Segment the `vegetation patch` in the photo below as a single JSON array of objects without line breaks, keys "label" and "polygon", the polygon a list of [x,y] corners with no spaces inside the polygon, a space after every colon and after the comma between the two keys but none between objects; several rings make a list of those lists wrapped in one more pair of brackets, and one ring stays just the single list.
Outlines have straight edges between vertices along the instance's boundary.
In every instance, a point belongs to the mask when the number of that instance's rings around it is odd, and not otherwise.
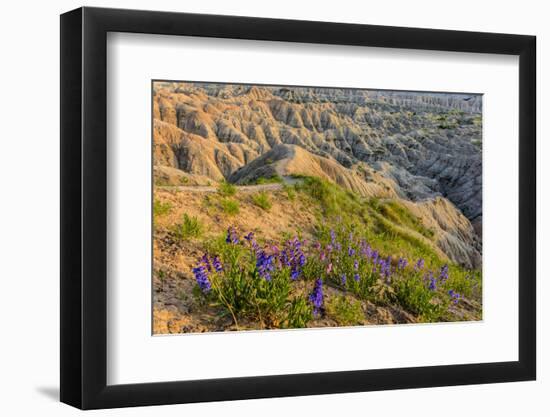
[{"label": "vegetation patch", "polygon": [[272,202],[271,201],[268,194],[265,192],[259,192],[261,193],[253,194],[251,198],[253,203],[257,206],[261,208],[266,211],[270,210],[272,206]]},{"label": "vegetation patch", "polygon": [[173,232],[176,239],[181,240],[185,240],[191,238],[198,238],[202,236],[204,229],[202,222],[196,217],[192,217],[187,214],[184,214],[181,222],[177,224],[173,227]]},{"label": "vegetation patch", "polygon": [[237,190],[236,186],[226,181],[222,181],[219,185],[218,188],[218,192],[223,196],[231,196],[235,195]]},{"label": "vegetation patch", "polygon": [[158,217],[163,216],[169,213],[172,209],[172,204],[169,202],[163,202],[157,199],[155,199],[153,205],[153,211],[154,217]]},{"label": "vegetation patch", "polygon": [[240,207],[239,202],[228,198],[225,198],[220,200],[220,206],[221,208],[224,213],[233,216],[239,214],[240,210]]}]

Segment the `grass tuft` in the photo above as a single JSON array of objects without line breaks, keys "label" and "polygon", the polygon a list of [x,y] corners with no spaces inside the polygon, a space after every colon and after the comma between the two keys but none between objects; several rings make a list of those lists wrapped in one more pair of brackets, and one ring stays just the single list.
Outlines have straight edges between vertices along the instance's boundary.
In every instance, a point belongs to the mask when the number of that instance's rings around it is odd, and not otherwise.
[{"label": "grass tuft", "polygon": [[190,238],[198,238],[202,236],[204,229],[202,222],[196,217],[191,217],[187,214],[183,214],[182,222],[174,226],[173,231],[176,238],[181,241],[186,240]]},{"label": "grass tuft", "polygon": [[232,184],[225,181],[223,181],[219,184],[218,189],[218,191],[221,195],[226,196],[231,196],[235,195],[237,190],[235,185]]},{"label": "grass tuft", "polygon": [[252,202],[257,206],[261,208],[266,211],[270,210],[272,206],[271,200],[266,192],[262,192],[252,195]]},{"label": "grass tuft", "polygon": [[227,198],[220,200],[220,204],[222,211],[226,214],[233,216],[233,215],[237,215],[240,211],[240,206],[238,202],[234,200]]}]

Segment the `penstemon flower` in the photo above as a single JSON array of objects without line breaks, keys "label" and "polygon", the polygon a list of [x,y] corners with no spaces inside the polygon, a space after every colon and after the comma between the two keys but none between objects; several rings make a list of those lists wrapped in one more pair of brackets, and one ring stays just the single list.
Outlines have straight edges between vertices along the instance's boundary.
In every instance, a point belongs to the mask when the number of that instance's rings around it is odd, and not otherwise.
[{"label": "penstemon flower", "polygon": [[439,278],[441,282],[445,282],[449,277],[449,274],[448,265],[446,264],[442,266],[440,270]]},{"label": "penstemon flower", "polygon": [[195,276],[196,281],[199,287],[203,293],[208,293],[211,289],[211,284],[208,277],[208,272],[206,268],[203,264],[199,264],[197,267],[193,268],[193,273]]},{"label": "penstemon flower", "polygon": [[257,257],[256,266],[258,270],[259,275],[267,281],[271,281],[271,273],[275,268],[273,261],[274,259],[272,255],[268,255],[265,251],[261,250],[257,252]]},{"label": "penstemon flower", "polygon": [[403,271],[408,264],[408,260],[406,258],[401,257],[398,261],[398,269]]},{"label": "penstemon flower", "polygon": [[428,281],[428,289],[431,291],[436,291],[437,287],[437,282],[434,276],[432,271],[431,270],[425,279]]},{"label": "penstemon flower", "polygon": [[452,289],[448,291],[449,296],[450,296],[453,303],[456,304],[458,303],[461,297],[461,295],[453,290]]},{"label": "penstemon flower", "polygon": [[226,243],[231,244],[237,244],[240,242],[239,241],[235,227],[232,226],[227,229]]},{"label": "penstemon flower", "polygon": [[313,305],[313,311],[315,316],[320,315],[323,304],[323,284],[320,278],[316,280],[313,291],[309,296],[309,300]]},{"label": "penstemon flower", "polygon": [[200,262],[205,266],[209,273],[212,269],[211,264],[209,259],[208,254],[205,253],[200,259]]},{"label": "penstemon flower", "polygon": [[222,272],[223,270],[223,268],[220,260],[218,256],[215,256],[212,261],[212,264],[216,272]]}]

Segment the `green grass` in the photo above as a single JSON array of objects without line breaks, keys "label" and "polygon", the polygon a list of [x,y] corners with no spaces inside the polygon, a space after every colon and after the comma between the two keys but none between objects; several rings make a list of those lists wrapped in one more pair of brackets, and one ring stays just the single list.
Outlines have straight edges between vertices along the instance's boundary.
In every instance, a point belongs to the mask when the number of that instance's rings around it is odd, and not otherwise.
[{"label": "green grass", "polygon": [[261,208],[266,211],[270,210],[272,206],[272,203],[270,199],[268,194],[265,192],[259,192],[261,193],[253,194],[251,198],[253,203],[253,204]]},{"label": "green grass", "polygon": [[153,211],[154,217],[158,217],[163,216],[169,213],[172,209],[172,204],[169,202],[162,202],[159,200],[155,199],[154,202],[153,207]]},{"label": "green grass", "polygon": [[296,198],[296,191],[294,186],[288,185],[286,184],[282,186],[287,195],[287,197],[290,201],[294,201]]},{"label": "green grass", "polygon": [[379,204],[379,212],[387,219],[397,224],[414,230],[426,237],[432,238],[434,234],[433,230],[426,228],[418,218],[412,214],[412,212],[399,202],[394,200],[388,201]]},{"label": "green grass", "polygon": [[204,229],[202,222],[196,217],[191,217],[186,214],[184,214],[181,222],[177,224],[173,227],[173,231],[175,238],[181,241],[191,238],[198,238],[202,236]]},{"label": "green grass", "polygon": [[279,176],[277,175],[273,175],[275,176],[267,177],[260,177],[248,183],[248,185],[258,185],[265,184],[282,183],[283,179]]},{"label": "green grass", "polygon": [[402,306],[409,311],[419,316],[421,322],[434,322],[441,321],[446,315],[449,304],[449,300],[438,293],[435,293],[429,290],[423,280],[421,274],[417,274],[409,276],[405,279],[401,278],[395,284],[397,298]]},{"label": "green grass", "polygon": [[330,298],[326,304],[326,310],[327,316],[333,319],[341,326],[350,326],[362,324],[365,318],[365,316],[359,301],[348,298],[342,295]]},{"label": "green grass", "polygon": [[227,198],[220,200],[220,205],[222,210],[225,214],[233,216],[239,214],[240,210],[240,206],[238,202],[234,200]]},{"label": "green grass", "polygon": [[223,181],[219,184],[218,188],[218,192],[222,195],[228,197],[226,196],[231,196],[235,195],[237,190],[235,185],[232,184],[225,181]]}]

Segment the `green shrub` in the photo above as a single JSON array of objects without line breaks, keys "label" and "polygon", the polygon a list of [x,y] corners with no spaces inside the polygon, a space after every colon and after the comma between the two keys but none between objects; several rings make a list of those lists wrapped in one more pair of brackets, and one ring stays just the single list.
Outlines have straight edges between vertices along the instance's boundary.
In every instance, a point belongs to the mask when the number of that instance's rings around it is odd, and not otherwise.
[{"label": "green shrub", "polygon": [[308,323],[313,317],[313,312],[312,305],[304,298],[294,298],[288,305],[287,312],[286,316],[282,324],[282,327],[287,328],[303,328],[307,327]]},{"label": "green shrub", "polygon": [[287,194],[287,198],[291,201],[294,201],[296,197],[296,192],[294,186],[286,185],[286,183],[283,187],[283,188]]},{"label": "green shrub", "polygon": [[362,324],[365,318],[360,301],[355,300],[351,300],[342,295],[343,296],[332,297],[326,304],[327,315],[332,318],[341,326],[350,326]]},{"label": "green shrub", "polygon": [[436,291],[431,291],[424,282],[420,274],[414,274],[404,278],[399,279],[394,283],[397,298],[402,306],[406,309],[418,315],[421,321],[428,322],[436,322],[440,320],[446,312],[448,307],[448,300],[440,297]]},{"label": "green shrub", "polygon": [[201,221],[196,217],[191,217],[187,214],[184,214],[183,217],[182,222],[174,226],[173,231],[175,237],[179,240],[185,240],[189,238],[197,238],[201,236],[203,232],[203,225]]},{"label": "green shrub", "polygon": [[171,211],[173,205],[169,202],[162,202],[159,200],[155,199],[154,201],[153,208],[153,213],[155,217],[158,217],[163,216],[167,214]]},{"label": "green shrub", "polygon": [[238,202],[237,201],[228,198],[220,200],[220,205],[224,213],[228,214],[229,215],[237,215],[240,211],[240,207]]},{"label": "green shrub", "polygon": [[265,192],[259,192],[261,193],[253,194],[252,197],[252,202],[257,206],[267,211],[271,209],[272,205],[271,201],[267,193]]},{"label": "green shrub", "polygon": [[221,195],[226,196],[234,196],[237,190],[234,184],[232,184],[225,181],[223,181],[219,184],[218,189],[218,191]]}]

